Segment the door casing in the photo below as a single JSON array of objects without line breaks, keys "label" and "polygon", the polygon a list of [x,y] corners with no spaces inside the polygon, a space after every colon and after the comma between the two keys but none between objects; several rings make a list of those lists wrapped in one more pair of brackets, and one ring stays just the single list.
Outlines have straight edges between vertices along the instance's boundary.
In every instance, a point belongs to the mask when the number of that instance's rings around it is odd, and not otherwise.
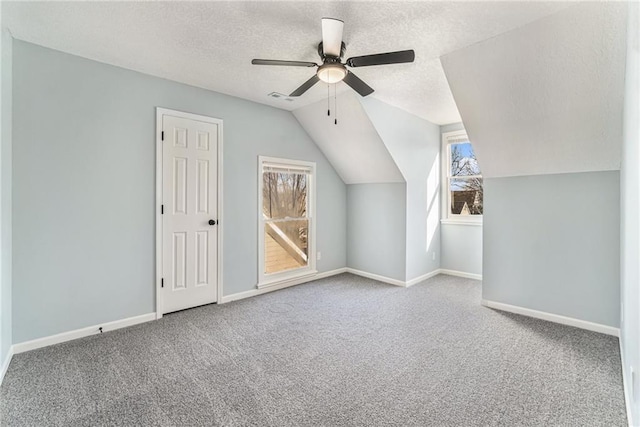
[{"label": "door casing", "polygon": [[163,149],[162,145],[163,117],[165,115],[216,124],[218,130],[217,163],[217,195],[218,199],[217,208],[217,280],[217,303],[221,303],[223,296],[223,232],[224,228],[223,211],[223,120],[206,116],[157,107],[156,112],[156,229],[156,290],[155,294],[156,302],[156,319],[163,318],[163,301],[162,282],[163,266],[162,262],[163,256],[163,225],[161,209],[163,202]]}]

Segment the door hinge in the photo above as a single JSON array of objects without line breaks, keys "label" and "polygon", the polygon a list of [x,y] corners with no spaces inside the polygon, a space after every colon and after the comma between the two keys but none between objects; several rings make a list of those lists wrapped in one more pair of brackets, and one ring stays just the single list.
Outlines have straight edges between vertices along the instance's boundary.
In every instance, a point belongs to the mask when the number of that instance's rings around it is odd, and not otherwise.
[{"label": "door hinge", "polygon": [[164,278],[161,278],[161,286],[163,289],[164,285]]},{"label": "door hinge", "polygon": [[164,206],[162,203],[161,208],[161,214],[164,214]]},{"label": "door hinge", "polygon": [[161,131],[161,140],[164,141],[164,131]]}]

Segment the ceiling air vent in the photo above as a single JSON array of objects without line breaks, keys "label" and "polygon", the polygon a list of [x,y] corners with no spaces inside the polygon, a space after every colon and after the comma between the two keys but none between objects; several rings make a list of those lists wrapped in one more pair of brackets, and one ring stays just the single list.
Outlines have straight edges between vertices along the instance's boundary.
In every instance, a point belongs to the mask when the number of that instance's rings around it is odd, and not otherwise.
[{"label": "ceiling air vent", "polygon": [[267,95],[267,96],[278,99],[290,102],[294,101],[295,99],[284,94],[276,92],[272,92]]}]

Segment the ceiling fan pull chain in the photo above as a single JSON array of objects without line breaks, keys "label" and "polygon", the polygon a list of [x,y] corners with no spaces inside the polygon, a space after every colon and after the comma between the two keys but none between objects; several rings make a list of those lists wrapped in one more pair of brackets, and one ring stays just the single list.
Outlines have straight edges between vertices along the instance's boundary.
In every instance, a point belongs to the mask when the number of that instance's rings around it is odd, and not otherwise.
[{"label": "ceiling fan pull chain", "polygon": [[331,85],[327,84],[327,107],[328,105],[327,115],[330,116],[330,86]]},{"label": "ceiling fan pull chain", "polygon": [[337,111],[338,113],[337,106],[337,84],[334,84],[334,115],[335,119],[334,120],[334,124],[337,125]]}]

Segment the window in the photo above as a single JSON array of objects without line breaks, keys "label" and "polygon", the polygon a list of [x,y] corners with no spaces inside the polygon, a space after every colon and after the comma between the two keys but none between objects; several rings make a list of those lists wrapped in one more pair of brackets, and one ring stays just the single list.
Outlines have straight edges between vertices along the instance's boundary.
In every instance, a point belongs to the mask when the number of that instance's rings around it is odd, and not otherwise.
[{"label": "window", "polygon": [[446,162],[444,168],[446,175],[446,218],[456,220],[479,221],[483,214],[483,179],[472,145],[464,131],[447,133],[443,135],[443,142]]},{"label": "window", "polygon": [[315,164],[310,162],[260,157],[259,182],[259,242],[260,246],[259,263],[259,287],[271,285],[298,277],[315,273],[315,245],[313,208],[315,204],[314,195],[314,186]]}]

